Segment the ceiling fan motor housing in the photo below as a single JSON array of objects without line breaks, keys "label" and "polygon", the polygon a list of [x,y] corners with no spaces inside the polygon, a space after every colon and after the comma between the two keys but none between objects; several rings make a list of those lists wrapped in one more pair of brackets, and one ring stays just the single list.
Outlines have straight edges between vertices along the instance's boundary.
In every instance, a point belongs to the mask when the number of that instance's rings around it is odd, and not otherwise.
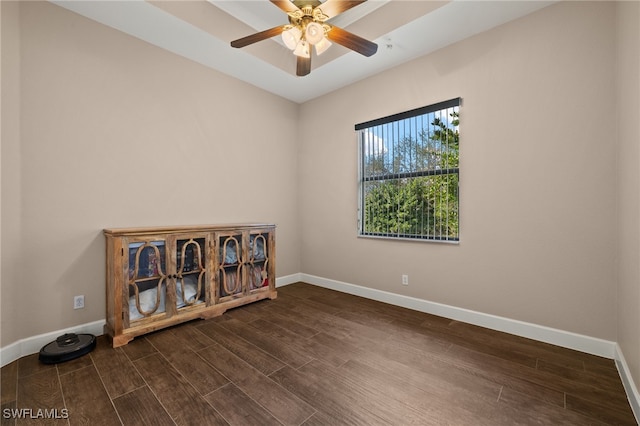
[{"label": "ceiling fan motor housing", "polygon": [[308,7],[315,8],[321,5],[322,3],[321,1],[317,0],[294,0],[292,3],[300,9],[302,10],[303,8]]}]

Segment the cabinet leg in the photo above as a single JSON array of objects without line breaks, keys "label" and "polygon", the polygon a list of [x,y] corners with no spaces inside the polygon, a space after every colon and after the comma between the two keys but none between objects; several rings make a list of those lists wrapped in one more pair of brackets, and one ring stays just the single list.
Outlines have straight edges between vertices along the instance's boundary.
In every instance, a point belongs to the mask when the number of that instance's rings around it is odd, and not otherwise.
[{"label": "cabinet leg", "polygon": [[128,344],[133,338],[132,336],[128,336],[120,335],[121,336],[116,336],[111,339],[112,341],[112,347],[115,348]]},{"label": "cabinet leg", "polygon": [[225,308],[221,308],[219,309],[213,309],[208,311],[204,311],[200,316],[201,319],[206,320],[216,317],[221,316],[226,310]]}]

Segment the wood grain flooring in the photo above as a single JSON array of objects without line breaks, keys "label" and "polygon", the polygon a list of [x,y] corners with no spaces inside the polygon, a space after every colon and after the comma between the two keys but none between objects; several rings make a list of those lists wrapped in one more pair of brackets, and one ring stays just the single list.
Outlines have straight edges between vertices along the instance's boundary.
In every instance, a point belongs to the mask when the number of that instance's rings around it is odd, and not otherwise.
[{"label": "wood grain flooring", "polygon": [[[122,348],[113,349],[102,335],[95,351],[79,359],[56,365],[42,365],[35,355],[27,356],[1,368],[2,425],[42,424],[81,425],[529,425],[637,425],[613,361],[526,339],[301,283],[278,288],[278,298],[240,307],[208,321],[197,320],[138,338]],[[16,418],[10,413],[21,413],[31,418]]]}]

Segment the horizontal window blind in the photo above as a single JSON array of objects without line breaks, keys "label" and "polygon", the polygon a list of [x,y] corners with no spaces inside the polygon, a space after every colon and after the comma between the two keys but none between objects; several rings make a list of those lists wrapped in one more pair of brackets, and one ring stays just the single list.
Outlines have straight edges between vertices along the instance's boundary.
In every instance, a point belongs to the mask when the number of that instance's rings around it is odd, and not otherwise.
[{"label": "horizontal window blind", "polygon": [[355,125],[359,143],[359,202],[358,227],[360,236],[415,239],[439,241],[459,241],[459,115],[460,97],[446,101]]}]

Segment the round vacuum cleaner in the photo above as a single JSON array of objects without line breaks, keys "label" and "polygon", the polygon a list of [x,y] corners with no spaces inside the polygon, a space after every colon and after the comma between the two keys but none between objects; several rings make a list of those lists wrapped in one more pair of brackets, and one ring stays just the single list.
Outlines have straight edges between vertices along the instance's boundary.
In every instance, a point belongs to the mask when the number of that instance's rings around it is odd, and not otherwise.
[{"label": "round vacuum cleaner", "polygon": [[58,337],[55,341],[48,344],[42,347],[39,353],[39,360],[45,364],[53,364],[68,361],[82,356],[92,351],[96,346],[96,337],[91,334],[82,334],[68,333]]}]

